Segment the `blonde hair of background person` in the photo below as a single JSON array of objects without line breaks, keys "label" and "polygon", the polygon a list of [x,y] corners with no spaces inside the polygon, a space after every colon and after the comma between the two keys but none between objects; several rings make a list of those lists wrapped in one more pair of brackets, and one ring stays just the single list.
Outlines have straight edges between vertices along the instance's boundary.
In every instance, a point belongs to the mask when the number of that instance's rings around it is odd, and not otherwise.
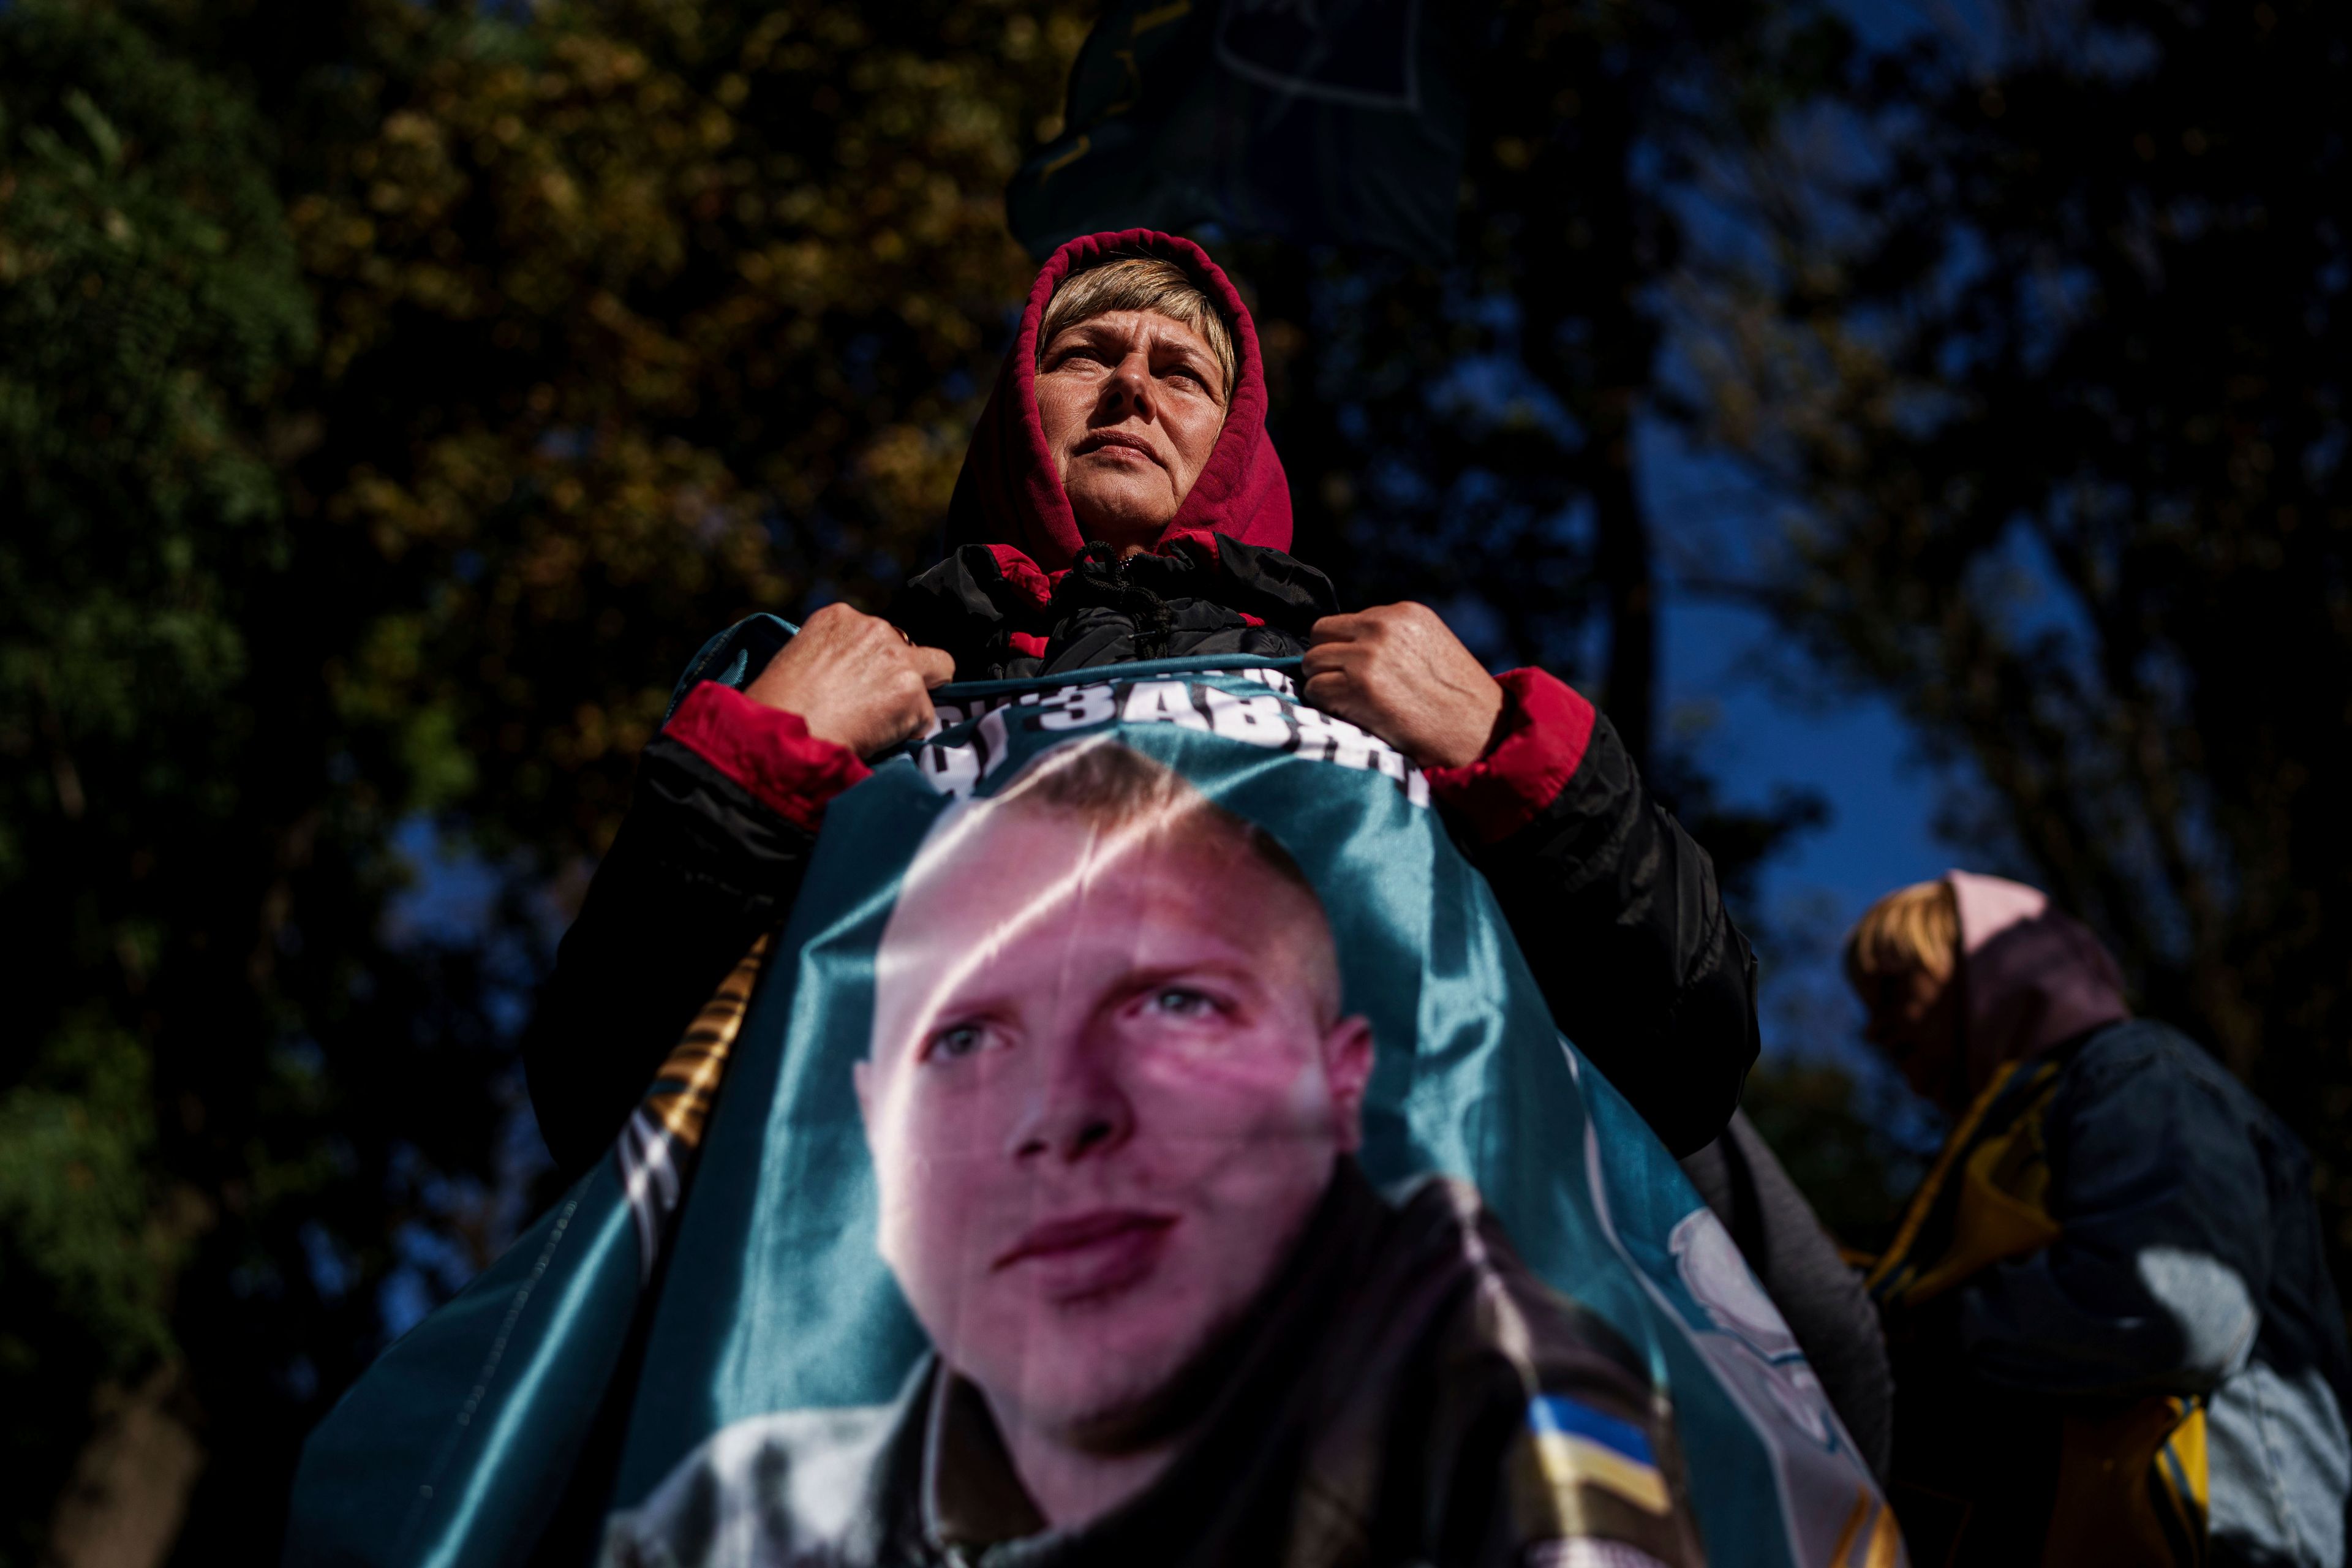
[{"label": "blonde hair of background person", "polygon": [[1846,940],[1843,959],[1846,978],[1868,1011],[1864,1037],[1895,1063],[1914,1089],[1928,1099],[1948,1103],[1962,1091],[1955,1083],[1962,1058],[1958,992],[1960,927],[1956,898],[1949,882],[1940,879],[1911,885],[1882,897],[1865,911]]},{"label": "blonde hair of background person", "polygon": [[1956,967],[1959,935],[1957,904],[1948,882],[1938,879],[1911,885],[1882,897],[1864,912],[1846,940],[1843,957],[1847,978],[1857,992],[1865,992],[1875,979],[1918,968],[1940,980],[1948,979]]}]

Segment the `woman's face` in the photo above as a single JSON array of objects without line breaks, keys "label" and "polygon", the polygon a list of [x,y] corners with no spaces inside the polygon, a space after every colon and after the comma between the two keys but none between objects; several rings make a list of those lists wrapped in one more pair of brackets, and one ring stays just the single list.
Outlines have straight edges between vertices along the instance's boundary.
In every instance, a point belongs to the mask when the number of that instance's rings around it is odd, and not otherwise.
[{"label": "woman's face", "polygon": [[1868,1012],[1864,1037],[1899,1068],[1916,1093],[1939,1103],[1947,1101],[1954,1087],[1956,1060],[1960,1044],[1957,975],[1938,977],[1923,966],[1868,976],[1861,997]]},{"label": "woman's face", "polygon": [[1155,311],[1120,310],[1097,315],[1063,329],[1045,345],[1034,384],[1045,438],[1083,535],[1110,544],[1123,556],[1150,547],[1186,497],[1221,433],[1228,395],[1215,354],[1196,330]]}]

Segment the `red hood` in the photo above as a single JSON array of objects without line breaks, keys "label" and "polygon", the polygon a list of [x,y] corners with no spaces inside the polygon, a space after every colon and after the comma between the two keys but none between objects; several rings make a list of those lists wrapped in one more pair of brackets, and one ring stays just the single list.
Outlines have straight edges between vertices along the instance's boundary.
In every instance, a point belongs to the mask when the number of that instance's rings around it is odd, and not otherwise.
[{"label": "red hood", "polygon": [[1286,474],[1265,429],[1266,400],[1258,342],[1249,312],[1228,279],[1198,246],[1179,237],[1139,229],[1082,237],[1062,246],[1045,261],[1030,293],[1019,331],[975,431],[950,504],[946,542],[949,551],[973,542],[1013,545],[1049,572],[1067,568],[1085,542],[1046,449],[1037,410],[1034,384],[1038,328],[1055,287],[1069,274],[1117,256],[1150,255],[1169,258],[1185,268],[1226,314],[1234,334],[1239,373],[1219,441],[1162,537],[1213,531],[1248,543],[1286,551],[1292,539],[1292,512]]}]

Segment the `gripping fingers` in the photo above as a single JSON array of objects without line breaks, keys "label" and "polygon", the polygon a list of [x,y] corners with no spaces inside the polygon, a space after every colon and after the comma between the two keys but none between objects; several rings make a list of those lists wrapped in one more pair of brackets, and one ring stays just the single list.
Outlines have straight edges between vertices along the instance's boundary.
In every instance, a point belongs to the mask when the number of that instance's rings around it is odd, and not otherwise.
[{"label": "gripping fingers", "polygon": [[1342,672],[1353,662],[1359,650],[1346,641],[1331,641],[1311,645],[1303,655],[1301,661],[1302,675],[1309,679]]},{"label": "gripping fingers", "polygon": [[936,715],[926,688],[921,683],[920,677],[910,668],[893,680],[888,690],[888,717],[876,750],[880,750],[926,731]]},{"label": "gripping fingers", "polygon": [[1370,613],[1360,612],[1325,616],[1315,622],[1309,630],[1310,647],[1323,647],[1361,639],[1373,626]]},{"label": "gripping fingers", "polygon": [[926,689],[948,683],[953,679],[955,669],[953,657],[942,649],[920,645],[909,644],[908,655],[923,681]]},{"label": "gripping fingers", "polygon": [[1310,704],[1334,715],[1360,722],[1363,705],[1360,689],[1348,672],[1340,668],[1309,675],[1302,684],[1302,693]]}]

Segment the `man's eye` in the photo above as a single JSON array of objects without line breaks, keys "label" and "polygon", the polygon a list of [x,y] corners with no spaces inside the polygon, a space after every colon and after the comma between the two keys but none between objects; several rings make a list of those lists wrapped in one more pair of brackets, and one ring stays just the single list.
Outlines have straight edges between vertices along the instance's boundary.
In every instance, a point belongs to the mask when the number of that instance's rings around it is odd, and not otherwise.
[{"label": "man's eye", "polygon": [[1163,1015],[1185,1018],[1204,1018],[1215,1016],[1222,1010],[1215,999],[1202,992],[1185,987],[1165,987],[1153,994],[1150,1004],[1153,1010]]},{"label": "man's eye", "polygon": [[925,1055],[929,1059],[940,1060],[956,1059],[976,1053],[986,1042],[987,1031],[983,1026],[973,1022],[949,1026],[933,1036]]}]

